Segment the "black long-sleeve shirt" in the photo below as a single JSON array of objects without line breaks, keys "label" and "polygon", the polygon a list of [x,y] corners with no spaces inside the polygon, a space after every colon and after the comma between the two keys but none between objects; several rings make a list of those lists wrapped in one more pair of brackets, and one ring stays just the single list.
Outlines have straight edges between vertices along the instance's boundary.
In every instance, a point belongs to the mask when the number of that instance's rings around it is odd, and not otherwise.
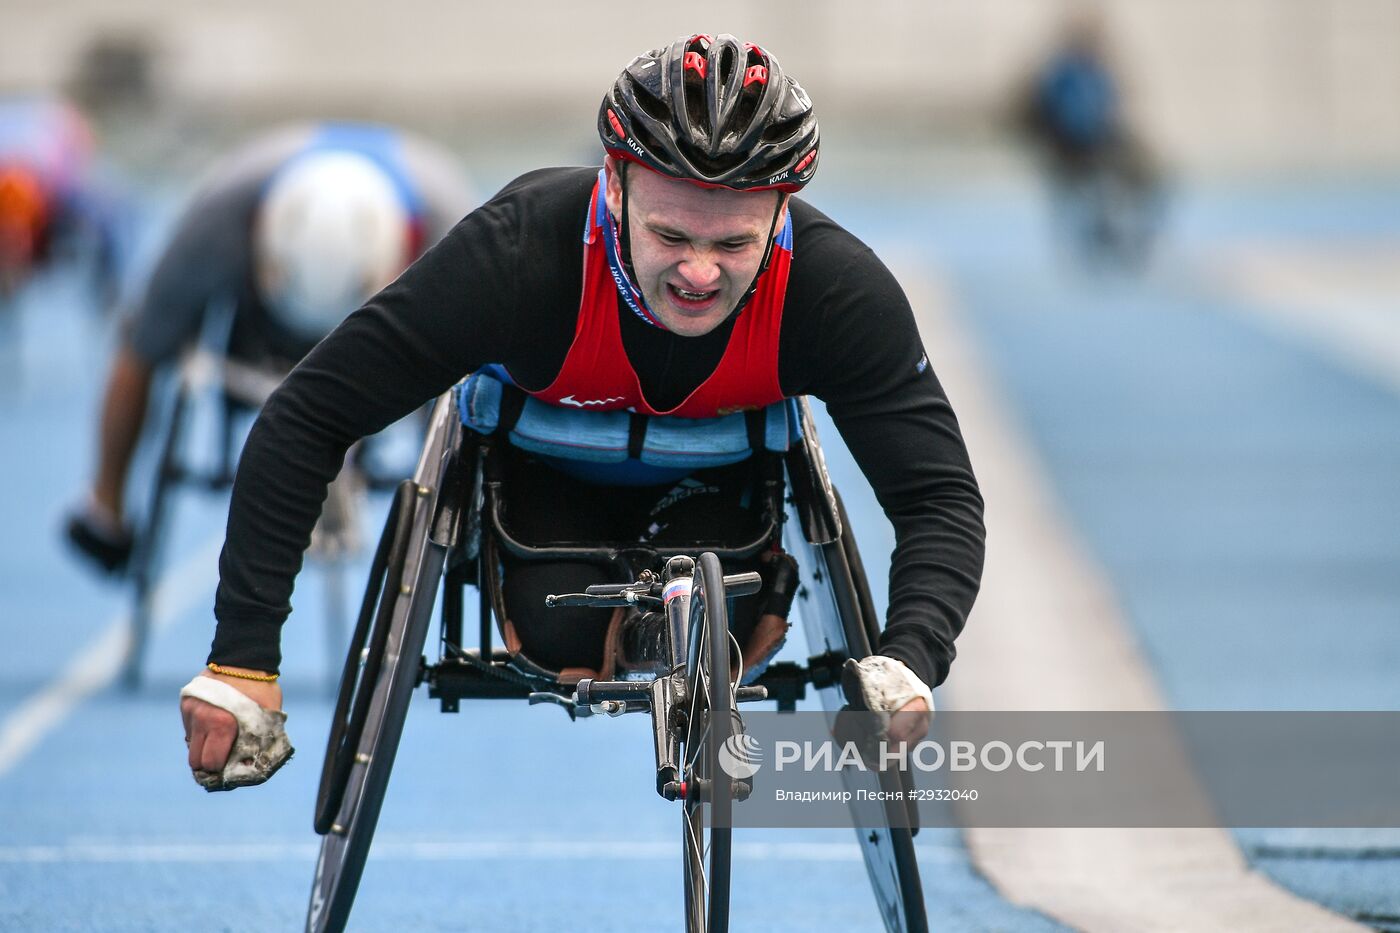
[{"label": "black long-sleeve shirt", "polygon": [[[290,610],[289,596],[326,491],[354,440],[379,431],[486,363],[503,363],[523,388],[544,389],[559,371],[575,333],[583,268],[581,233],[597,168],[543,169],[521,177],[468,216],[396,281],[350,317],[308,355],[267,402],[245,445],[234,487],[215,609],[218,621],[211,661],[275,671],[280,663],[280,628]],[[821,398],[895,528],[888,620],[879,651],[902,660],[931,686],[943,682],[980,583],[984,546],[982,502],[953,411],[924,354],[911,309],[895,279],[867,246],[802,200],[792,199],[793,256],[780,333],[779,379],[786,396],[809,394]],[[649,402],[662,410],[678,403],[714,370],[730,337],[732,321],[701,337],[681,337],[641,321],[619,302],[623,343]]]}]

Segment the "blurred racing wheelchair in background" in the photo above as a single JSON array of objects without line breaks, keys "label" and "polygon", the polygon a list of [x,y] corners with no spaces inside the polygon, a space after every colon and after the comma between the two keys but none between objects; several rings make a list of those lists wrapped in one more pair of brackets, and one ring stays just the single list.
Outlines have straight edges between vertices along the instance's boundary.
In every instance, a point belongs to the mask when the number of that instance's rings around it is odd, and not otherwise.
[{"label": "blurred racing wheelchair in background", "polygon": [[[128,689],[136,689],[142,681],[144,662],[158,608],[158,589],[172,532],[177,492],[227,493],[233,484],[243,434],[291,367],[290,363],[251,359],[198,347],[185,354],[172,378],[174,383],[154,444],[153,476],[145,507],[138,518],[128,576],[131,586],[130,632],[123,662],[122,683]],[[390,490],[396,485],[366,465],[363,442],[353,447],[340,474],[330,486],[308,550],[308,561],[322,573],[328,657],[339,658],[347,637],[345,620],[349,615],[346,572],[350,560],[360,553],[359,520],[364,494],[370,490]]]}]

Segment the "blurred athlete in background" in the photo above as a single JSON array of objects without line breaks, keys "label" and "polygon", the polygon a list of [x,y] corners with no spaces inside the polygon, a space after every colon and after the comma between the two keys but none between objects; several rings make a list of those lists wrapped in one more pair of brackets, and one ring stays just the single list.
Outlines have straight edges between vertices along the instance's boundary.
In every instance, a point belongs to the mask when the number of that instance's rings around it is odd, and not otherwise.
[{"label": "blurred athlete in background", "polygon": [[1160,219],[1161,189],[1158,174],[1141,142],[1132,133],[1123,113],[1119,83],[1109,62],[1102,22],[1096,17],[1083,13],[1071,21],[1063,40],[1036,75],[1027,103],[1026,124],[1045,161],[1052,188],[1057,236],[1064,236],[1080,258],[1092,264],[1105,260],[1133,270],[1146,262]]},{"label": "blurred athlete in background", "polygon": [[224,354],[284,373],[344,317],[400,274],[407,265],[445,234],[472,206],[470,192],[454,158],[423,141],[389,128],[368,125],[326,124],[292,127],[271,133],[232,155],[209,174],[182,215],[128,316],[103,397],[98,437],[98,463],[85,501],[68,517],[67,534],[79,551],[109,573],[122,570],[130,557],[134,540],[124,507],[127,474],[144,425],[154,372],[197,342],[208,316],[223,309],[232,312]]},{"label": "blurred athlete in background", "polygon": [[42,97],[0,98],[0,307],[13,297],[34,274],[62,259],[72,259],[87,266],[97,302],[104,310],[115,298],[118,288],[118,226],[121,207],[111,180],[100,179],[94,156],[94,137],[86,120],[75,108],[59,100]]}]

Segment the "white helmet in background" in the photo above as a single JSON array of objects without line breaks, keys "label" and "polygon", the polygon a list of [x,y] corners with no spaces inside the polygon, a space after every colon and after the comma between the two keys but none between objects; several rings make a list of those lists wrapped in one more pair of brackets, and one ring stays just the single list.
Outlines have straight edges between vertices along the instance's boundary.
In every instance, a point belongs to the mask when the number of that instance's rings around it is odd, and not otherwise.
[{"label": "white helmet in background", "polygon": [[305,155],[292,161],[274,177],[260,205],[254,227],[254,256],[256,279],[261,296],[281,323],[303,337],[319,339],[404,270],[411,257],[411,217],[392,179],[373,160],[354,152],[329,150]]}]

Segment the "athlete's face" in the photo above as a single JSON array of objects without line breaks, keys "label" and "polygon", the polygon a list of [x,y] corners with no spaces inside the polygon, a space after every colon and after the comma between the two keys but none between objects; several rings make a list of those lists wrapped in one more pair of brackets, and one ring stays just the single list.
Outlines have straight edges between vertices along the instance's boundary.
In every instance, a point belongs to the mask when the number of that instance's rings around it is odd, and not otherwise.
[{"label": "athlete's face", "polygon": [[[707,334],[727,319],[756,275],[761,264],[780,194],[773,192],[738,192],[727,189],[710,189],[661,175],[634,164],[626,169],[631,256],[637,283],[649,306],[666,328],[685,337]],[[616,161],[608,157],[606,202],[615,219],[621,216],[622,187]],[[777,228],[781,228],[784,214],[779,214]]]}]

